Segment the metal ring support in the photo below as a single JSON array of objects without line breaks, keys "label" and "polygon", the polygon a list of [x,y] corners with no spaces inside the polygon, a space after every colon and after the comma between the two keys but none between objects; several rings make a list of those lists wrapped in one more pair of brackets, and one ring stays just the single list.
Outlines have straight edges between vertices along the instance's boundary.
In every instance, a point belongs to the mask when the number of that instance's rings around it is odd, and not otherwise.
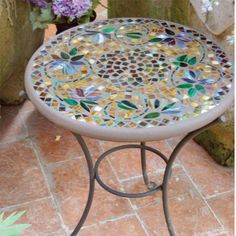
[{"label": "metal ring support", "polygon": [[139,148],[142,150],[147,150],[152,152],[158,155],[159,156],[167,163],[168,161],[167,157],[159,151],[151,147],[142,145],[134,144],[128,144],[126,145],[121,145],[110,149],[102,154],[97,160],[94,168],[95,170],[95,177],[97,181],[104,189],[113,194],[118,196],[130,198],[138,198],[147,196],[154,193],[159,190],[161,190],[161,185],[158,186],[156,185],[148,191],[142,193],[132,194],[121,192],[113,189],[106,185],[101,179],[99,175],[99,166],[102,160],[108,155],[116,151],[125,149],[136,148],[136,149]]}]

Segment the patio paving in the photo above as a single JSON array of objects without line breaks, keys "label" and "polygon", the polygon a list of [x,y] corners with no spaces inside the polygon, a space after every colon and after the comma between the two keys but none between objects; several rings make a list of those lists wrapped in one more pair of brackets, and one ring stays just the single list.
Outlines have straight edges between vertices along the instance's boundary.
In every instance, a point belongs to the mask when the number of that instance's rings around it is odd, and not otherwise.
[{"label": "patio paving", "polygon": [[[22,106],[2,106],[1,112],[0,129],[0,212],[4,211],[7,215],[14,211],[26,210],[26,214],[19,222],[29,223],[33,225],[24,232],[22,236],[60,236],[69,235],[76,224],[82,213],[86,201],[88,190],[88,174],[81,148],[72,134],[50,122],[39,113],[30,101],[26,101]],[[191,140],[181,152],[175,165],[169,191],[170,208],[177,235],[185,236],[194,235],[199,236],[234,235],[233,213],[234,203],[234,169],[219,166],[201,147]],[[140,199],[131,199],[120,198],[109,193],[96,184],[95,196],[91,211],[83,229],[79,235],[86,236],[141,236],[168,235],[163,215],[160,192],[148,197]],[[122,189],[128,192],[136,192],[145,190],[141,175],[139,153],[134,150],[128,152],[124,151],[115,153],[102,163],[100,173],[106,183],[118,189]],[[164,163],[149,152],[148,157],[148,168],[151,179],[160,182],[163,176]],[[87,142],[95,160],[101,152],[117,144],[85,138]],[[162,149],[168,156],[179,137],[159,142],[150,142],[149,146]]]},{"label": "patio paving", "polygon": [[[24,231],[23,236],[68,236],[76,224],[82,213],[87,198],[88,188],[88,173],[82,151],[74,136],[68,131],[53,124],[41,115],[30,101],[26,101],[22,106],[1,106],[0,131],[0,211],[7,215],[14,211],[27,210],[25,214],[18,223],[31,223],[31,227]],[[170,209],[177,236],[229,236],[234,235],[234,169],[220,166],[198,145],[194,141],[190,141],[181,152],[174,167],[169,193]],[[105,191],[96,183],[95,198],[89,215],[86,222],[79,235],[86,236],[161,236],[168,235],[162,208],[161,192],[142,199],[128,199],[115,196]],[[103,180],[112,187],[129,192],[136,192],[145,190],[141,174],[139,154],[136,150],[115,152],[102,163],[100,171]],[[150,177],[157,182],[161,182],[165,165],[161,160],[148,152],[148,168]],[[118,144],[85,138],[95,161],[100,153]],[[167,140],[147,143],[151,146],[161,149],[165,154],[169,154],[180,137]],[[98,19],[105,19],[107,12],[101,6],[98,10]],[[51,26],[46,34],[46,41],[55,33],[55,27]]]}]

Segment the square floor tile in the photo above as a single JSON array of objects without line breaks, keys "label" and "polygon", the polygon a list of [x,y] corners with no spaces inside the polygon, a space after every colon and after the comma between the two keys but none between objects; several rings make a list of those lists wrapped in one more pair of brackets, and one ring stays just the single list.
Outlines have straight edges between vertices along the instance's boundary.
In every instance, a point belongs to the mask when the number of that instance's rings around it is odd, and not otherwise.
[{"label": "square floor tile", "polygon": [[18,204],[34,200],[40,198],[45,197],[49,195],[44,178],[40,168],[39,164],[30,144],[26,141],[20,141],[16,142],[7,144],[0,144],[0,149],[0,207],[6,207],[6,206]]}]

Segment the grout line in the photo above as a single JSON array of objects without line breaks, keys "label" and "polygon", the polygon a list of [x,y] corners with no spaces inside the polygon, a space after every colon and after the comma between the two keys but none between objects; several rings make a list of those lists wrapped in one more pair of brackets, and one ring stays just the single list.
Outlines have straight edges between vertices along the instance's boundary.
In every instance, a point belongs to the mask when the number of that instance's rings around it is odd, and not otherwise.
[{"label": "grout line", "polygon": [[50,170],[50,168],[57,167],[64,164],[67,164],[67,162],[74,161],[82,160],[83,158],[83,156],[76,156],[69,159],[63,160],[62,160],[54,162],[48,162],[50,163],[44,162],[45,167],[46,165]]},{"label": "grout line", "polygon": [[44,176],[44,180],[48,189],[48,191],[52,199],[52,201],[54,205],[58,216],[61,222],[61,225],[62,227],[68,235],[68,229],[64,223],[63,219],[60,213],[59,208],[57,201],[52,192],[49,184],[48,181],[46,173],[43,167],[43,164],[40,157],[40,153],[38,149],[37,144],[31,138],[31,144],[33,148],[33,150],[37,159],[43,175]]},{"label": "grout line", "polygon": [[91,228],[99,225],[97,224],[99,223],[93,223],[95,224],[87,225],[82,226],[81,230],[84,229]]},{"label": "grout line", "polygon": [[[151,236],[150,235],[147,229],[146,230],[146,225],[139,216],[137,212],[134,210],[136,216],[141,225],[147,236]],[[130,198],[129,201],[131,201]],[[131,204],[132,206],[132,203]],[[133,209],[133,206],[132,207]]]},{"label": "grout line", "polygon": [[0,146],[3,145],[10,144],[15,142],[22,141],[28,138],[28,134],[22,134],[20,135],[15,135],[15,136],[4,141],[1,141],[0,139]]},{"label": "grout line", "polygon": [[212,229],[212,230],[205,232],[199,233],[196,235],[194,236],[214,236],[221,235],[223,233],[227,233],[227,236],[228,236],[228,232],[230,232],[228,230],[216,229]]},{"label": "grout line", "polygon": [[[136,217],[140,223],[141,225],[141,226],[146,234],[146,236],[150,236],[143,223],[138,215],[134,210],[133,213],[127,214],[111,219],[103,221],[100,221],[99,224],[105,224],[111,222],[112,222],[126,218],[134,216],[136,216]],[[130,199],[128,198],[127,199],[130,203]]]},{"label": "grout line", "polygon": [[206,200],[209,200],[213,198],[219,197],[223,195],[230,194],[228,193],[233,193],[234,192],[233,188],[232,190],[230,190],[223,192],[218,193],[205,197]]},{"label": "grout line", "polygon": [[[150,172],[148,173],[150,177],[153,177],[159,175],[164,174],[165,170],[165,168],[160,168],[162,169],[157,169],[156,171]],[[141,174],[139,175],[138,175],[122,179],[119,181],[122,183],[134,180],[141,178],[142,178],[142,174]],[[173,168],[182,168],[182,167],[179,163],[175,165],[174,164]]]},{"label": "grout line", "polygon": [[47,197],[38,198],[34,200],[24,202],[17,204],[10,205],[6,207],[0,208],[0,211],[4,211],[9,210],[13,208],[20,207],[24,205],[26,205],[36,202],[48,199],[51,199],[51,196],[47,196]]},{"label": "grout line", "polygon": [[101,221],[99,221],[99,224],[105,224],[111,222],[112,222],[126,218],[133,216],[135,216],[135,213],[130,213],[128,214],[122,215],[117,217]]}]

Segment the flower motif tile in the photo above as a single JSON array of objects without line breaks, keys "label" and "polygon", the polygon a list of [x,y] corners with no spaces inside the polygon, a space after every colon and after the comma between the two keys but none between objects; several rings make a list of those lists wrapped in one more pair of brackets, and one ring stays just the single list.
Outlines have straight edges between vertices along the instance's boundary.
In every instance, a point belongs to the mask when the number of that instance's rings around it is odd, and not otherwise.
[{"label": "flower motif tile", "polygon": [[114,19],[82,25],[58,36],[44,45],[34,57],[31,72],[31,80],[36,93],[45,104],[63,115],[79,121],[105,127],[117,127],[140,128],[159,126],[176,123],[180,121],[199,116],[217,106],[231,88],[233,76],[231,63],[225,54],[217,45],[195,30],[174,23],[150,19],[125,18],[121,19]]}]

